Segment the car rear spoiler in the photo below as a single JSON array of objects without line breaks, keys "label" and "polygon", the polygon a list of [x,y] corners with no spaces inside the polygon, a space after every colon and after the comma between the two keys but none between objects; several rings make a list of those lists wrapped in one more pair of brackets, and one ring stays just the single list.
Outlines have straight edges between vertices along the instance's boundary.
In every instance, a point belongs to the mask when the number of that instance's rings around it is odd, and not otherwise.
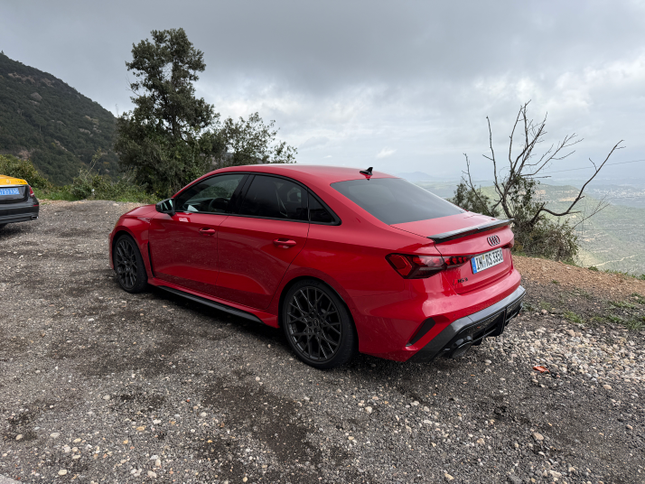
[{"label": "car rear spoiler", "polygon": [[437,244],[443,243],[449,241],[459,238],[478,233],[493,230],[501,227],[510,225],[515,219],[508,219],[506,220],[499,220],[474,227],[470,227],[433,235],[428,237],[428,238],[432,240]]}]

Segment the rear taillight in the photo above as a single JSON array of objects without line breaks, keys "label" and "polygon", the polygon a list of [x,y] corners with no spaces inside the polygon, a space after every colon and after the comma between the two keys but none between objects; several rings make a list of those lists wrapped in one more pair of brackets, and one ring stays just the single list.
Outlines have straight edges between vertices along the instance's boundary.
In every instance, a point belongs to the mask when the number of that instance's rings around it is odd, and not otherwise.
[{"label": "rear taillight", "polygon": [[445,259],[445,261],[448,267],[455,267],[463,264],[469,261],[472,258],[469,256],[452,256]]},{"label": "rear taillight", "polygon": [[33,198],[34,196],[35,198],[35,194],[31,186],[28,185],[29,191],[29,196]]},{"label": "rear taillight", "polygon": [[409,279],[427,278],[443,270],[456,267],[469,261],[471,257],[467,256],[452,256],[445,259],[440,256],[410,255],[398,254],[389,254],[386,258],[392,267],[404,278]]},{"label": "rear taillight", "polygon": [[413,255],[391,254],[386,257],[391,266],[403,277],[409,279],[425,278],[437,273],[446,268],[443,258],[439,256],[423,256]]}]

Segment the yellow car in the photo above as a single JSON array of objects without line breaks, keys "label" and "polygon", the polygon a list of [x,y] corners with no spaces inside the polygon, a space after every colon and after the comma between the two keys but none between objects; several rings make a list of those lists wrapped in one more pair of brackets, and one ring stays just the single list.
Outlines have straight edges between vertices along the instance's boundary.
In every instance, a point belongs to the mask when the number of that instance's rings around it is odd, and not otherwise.
[{"label": "yellow car", "polygon": [[25,180],[2,175],[0,175],[0,229],[9,223],[28,221],[37,219],[39,215],[39,202],[36,197],[33,190]]}]

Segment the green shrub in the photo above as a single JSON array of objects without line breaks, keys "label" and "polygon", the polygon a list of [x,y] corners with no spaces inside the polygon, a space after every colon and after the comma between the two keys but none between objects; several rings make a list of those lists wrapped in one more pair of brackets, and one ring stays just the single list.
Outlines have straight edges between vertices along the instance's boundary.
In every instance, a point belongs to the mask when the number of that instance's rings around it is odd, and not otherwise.
[{"label": "green shrub", "polygon": [[72,184],[65,187],[72,200],[93,199],[150,203],[158,200],[155,197],[146,192],[143,188],[133,183],[129,177],[124,175],[116,181],[114,181],[106,175],[94,174],[91,169],[83,168],[80,171],[78,176],[74,178]]},{"label": "green shrub", "polygon": [[532,226],[522,224],[522,220],[516,221],[513,226],[513,230],[515,234],[515,250],[529,256],[535,256],[544,257],[550,259],[572,262],[578,253],[578,246],[577,237],[572,226],[568,222],[560,223],[555,222],[548,219],[544,219]]},{"label": "green shrub", "polygon": [[0,155],[0,174],[26,180],[33,188],[49,188],[53,185],[38,171],[30,160],[24,160],[11,155]]}]

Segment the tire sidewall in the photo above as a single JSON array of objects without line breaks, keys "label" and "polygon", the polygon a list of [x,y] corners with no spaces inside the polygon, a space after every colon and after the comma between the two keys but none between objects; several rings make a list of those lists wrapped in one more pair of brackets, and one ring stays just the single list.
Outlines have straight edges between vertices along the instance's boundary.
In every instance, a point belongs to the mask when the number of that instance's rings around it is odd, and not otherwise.
[{"label": "tire sidewall", "polygon": [[[130,235],[122,234],[115,241],[113,253],[113,263],[117,281],[122,289],[130,293],[138,293],[144,291],[147,287],[147,275],[146,270],[140,250],[137,243]],[[125,240],[133,247],[135,256],[137,272],[137,279],[133,287],[129,288],[125,287],[121,282],[121,279],[117,272],[116,253],[116,249],[120,243]]]}]

